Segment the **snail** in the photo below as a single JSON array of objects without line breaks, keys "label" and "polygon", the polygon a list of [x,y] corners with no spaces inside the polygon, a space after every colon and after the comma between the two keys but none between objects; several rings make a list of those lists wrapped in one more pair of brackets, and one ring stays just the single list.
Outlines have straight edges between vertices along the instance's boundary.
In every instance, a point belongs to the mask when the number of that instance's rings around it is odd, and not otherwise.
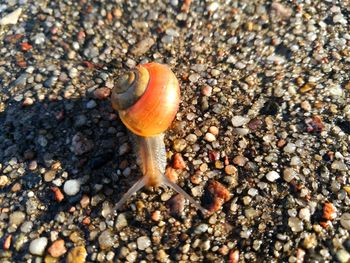
[{"label": "snail", "polygon": [[166,151],[164,141],[164,133],[171,124],[178,110],[180,101],[180,90],[178,81],[176,77],[169,67],[163,64],[153,63],[139,65],[133,70],[118,79],[112,91],[111,100],[112,106],[118,113],[121,120],[130,132],[131,138],[133,142],[134,150],[138,158],[137,162],[142,171],[143,175],[122,197],[115,207],[117,211],[126,201],[131,196],[145,186],[153,186],[151,187],[165,186],[169,187],[183,196],[191,202],[196,208],[205,213],[208,211],[204,208],[180,187],[165,176],[166,160]]}]

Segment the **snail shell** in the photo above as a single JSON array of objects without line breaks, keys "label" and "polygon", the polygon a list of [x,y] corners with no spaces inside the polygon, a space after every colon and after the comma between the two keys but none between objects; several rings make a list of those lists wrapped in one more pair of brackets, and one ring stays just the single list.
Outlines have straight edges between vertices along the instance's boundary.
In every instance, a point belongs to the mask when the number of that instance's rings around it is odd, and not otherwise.
[{"label": "snail shell", "polygon": [[111,99],[112,103],[112,107],[118,111],[120,118],[126,127],[134,133],[140,136],[147,137],[158,135],[168,129],[178,110],[180,99],[180,93],[179,84],[175,75],[166,65],[155,63],[147,63],[149,64],[138,65],[135,70],[131,71],[120,78],[113,89]]}]

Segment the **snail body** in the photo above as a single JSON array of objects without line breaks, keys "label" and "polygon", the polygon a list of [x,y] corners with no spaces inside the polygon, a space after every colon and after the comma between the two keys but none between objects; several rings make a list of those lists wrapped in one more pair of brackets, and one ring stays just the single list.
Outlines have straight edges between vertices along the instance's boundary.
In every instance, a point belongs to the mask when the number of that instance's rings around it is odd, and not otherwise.
[{"label": "snail body", "polygon": [[149,64],[138,65],[135,70],[119,78],[112,92],[111,100],[113,108],[118,111],[121,120],[131,133],[134,149],[137,156],[138,163],[144,176],[136,182],[122,197],[120,201],[115,205],[118,210],[126,201],[129,197],[145,186],[150,186],[154,187],[163,186],[168,186],[185,197],[198,209],[205,213],[206,209],[202,208],[194,199],[175,183],[171,181],[165,176],[166,160],[166,153],[163,133],[171,124],[178,110],[180,101],[180,88],[176,77],[172,71],[165,65],[156,63],[147,63]]}]

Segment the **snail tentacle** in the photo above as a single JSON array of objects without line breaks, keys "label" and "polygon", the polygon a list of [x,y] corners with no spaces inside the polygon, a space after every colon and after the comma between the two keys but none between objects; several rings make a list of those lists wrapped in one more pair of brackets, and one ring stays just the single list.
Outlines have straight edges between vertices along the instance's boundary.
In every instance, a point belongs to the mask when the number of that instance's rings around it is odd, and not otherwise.
[{"label": "snail tentacle", "polygon": [[209,211],[201,206],[197,201],[186,192],[178,185],[170,180],[165,176],[163,174],[163,181],[162,185],[165,186],[169,187],[187,199],[189,199],[187,200],[204,214],[204,215],[209,213]]},{"label": "snail tentacle", "polygon": [[142,177],[125,193],[115,206],[115,209],[118,210],[120,209],[127,200],[130,197],[137,192],[142,188],[145,186],[145,182],[144,177]]}]

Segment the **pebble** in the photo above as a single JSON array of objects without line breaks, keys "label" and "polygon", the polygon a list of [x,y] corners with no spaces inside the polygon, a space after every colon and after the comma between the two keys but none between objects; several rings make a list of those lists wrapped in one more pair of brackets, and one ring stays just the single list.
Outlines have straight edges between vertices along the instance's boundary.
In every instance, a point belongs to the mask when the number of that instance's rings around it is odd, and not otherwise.
[{"label": "pebble", "polygon": [[72,248],[69,252],[67,258],[67,263],[85,263],[86,255],[87,257],[87,252],[84,246],[79,246]]},{"label": "pebble", "polygon": [[228,201],[231,197],[231,194],[227,188],[223,185],[217,181],[212,181],[211,180],[206,190],[210,194],[211,198],[211,202],[208,207],[210,207],[207,209],[211,212],[214,212],[220,209],[224,203]]},{"label": "pebble", "polygon": [[173,158],[173,168],[176,169],[182,169],[186,168],[186,164],[182,157],[183,156],[179,153],[176,153]]},{"label": "pebble", "polygon": [[54,241],[50,247],[48,248],[48,252],[52,257],[56,257],[57,258],[63,255],[67,252],[67,249],[66,249],[64,240],[60,239],[55,241]]},{"label": "pebble", "polygon": [[0,19],[0,25],[11,25],[17,24],[19,18],[22,12],[22,8],[17,8],[17,9],[10,13],[4,16]]},{"label": "pebble", "polygon": [[12,225],[16,226],[16,227],[23,223],[25,219],[25,215],[26,216],[24,212],[20,211],[16,211],[12,213],[9,218],[9,224]]},{"label": "pebble", "polygon": [[45,172],[44,177],[44,181],[46,182],[50,182],[54,180],[56,175],[56,171],[52,170],[48,170],[50,171]]},{"label": "pebble", "polygon": [[339,261],[339,262],[344,263],[348,263],[350,260],[350,254],[345,249],[341,249],[337,251],[336,256]]},{"label": "pebble", "polygon": [[332,163],[331,167],[332,169],[342,171],[347,171],[348,169],[347,165],[341,160],[336,160]]},{"label": "pebble", "polygon": [[216,139],[215,135],[214,135],[210,133],[206,133],[204,139],[209,142],[214,142]]},{"label": "pebble", "polygon": [[299,232],[303,231],[303,223],[299,218],[295,217],[289,217],[288,222],[289,227],[290,227],[293,232]]},{"label": "pebble", "polygon": [[21,232],[25,233],[29,233],[31,230],[33,226],[33,222],[31,221],[25,221],[21,226],[20,231],[21,229]]},{"label": "pebble", "polygon": [[340,218],[340,222],[343,228],[347,229],[345,230],[350,230],[350,213],[345,212],[345,214],[344,212]]},{"label": "pebble", "polygon": [[22,104],[24,107],[28,106],[33,105],[34,101],[32,98],[28,97],[27,97],[23,100]]},{"label": "pebble", "polygon": [[71,151],[75,153],[77,155],[81,155],[92,150],[94,146],[93,141],[88,139],[82,134],[78,132],[78,133],[73,136],[72,140]]},{"label": "pebble", "polygon": [[120,156],[121,156],[129,152],[130,152],[131,148],[129,144],[126,142],[124,143],[120,146],[118,151],[119,155]]},{"label": "pebble", "polygon": [[208,86],[203,86],[205,87],[202,87],[201,91],[202,95],[209,97],[212,95],[212,87]]},{"label": "pebble", "polygon": [[3,245],[3,249],[5,250],[9,250],[9,249],[11,245],[12,240],[12,236],[11,234],[7,236],[4,241]]},{"label": "pebble", "polygon": [[174,150],[177,152],[181,152],[187,147],[187,143],[186,140],[182,139],[175,139],[173,145]]},{"label": "pebble", "polygon": [[216,11],[219,7],[219,3],[217,2],[212,2],[208,4],[207,8],[208,12],[212,13]]},{"label": "pebble", "polygon": [[155,43],[155,40],[153,38],[149,37],[143,39],[139,42],[131,49],[131,53],[135,55],[136,56],[141,56],[147,52]]},{"label": "pebble", "polygon": [[97,106],[97,102],[96,104],[95,100],[91,100],[87,102],[86,107],[88,109],[92,109],[96,107]]},{"label": "pebble", "polygon": [[104,100],[110,96],[111,90],[109,88],[105,87],[103,87],[96,89],[94,92],[94,97],[99,100]]},{"label": "pebble", "polygon": [[138,252],[134,251],[130,253],[126,256],[127,261],[130,262],[135,262],[137,258],[137,253]]},{"label": "pebble", "polygon": [[78,70],[76,68],[72,68],[69,70],[69,74],[68,74],[71,79],[72,77],[72,79],[78,76]]},{"label": "pebble", "polygon": [[333,22],[336,24],[337,23],[345,25],[347,24],[347,21],[345,17],[340,13],[336,14],[333,18]]},{"label": "pebble", "polygon": [[104,230],[100,235],[98,239],[99,244],[101,249],[103,250],[110,249],[115,243],[115,239],[111,230],[107,229],[108,230]]},{"label": "pebble", "polygon": [[116,218],[115,228],[120,231],[121,230],[128,225],[128,223],[127,218],[125,213],[122,213],[118,215],[117,220]]},{"label": "pebble", "polygon": [[80,189],[80,182],[78,180],[74,179],[70,180],[67,180],[64,184],[63,191],[64,189],[65,194],[70,195],[68,196],[73,196],[79,193]]},{"label": "pebble", "polygon": [[169,206],[170,214],[173,216],[177,216],[183,213],[183,212],[185,208],[185,197],[184,199],[183,195],[177,194],[171,198],[167,201],[167,205]]},{"label": "pebble", "polygon": [[284,149],[284,152],[289,153],[294,153],[296,149],[296,145],[293,143],[286,143],[288,144],[284,147],[283,151]]},{"label": "pebble", "polygon": [[203,223],[199,225],[195,228],[195,231],[194,229],[195,234],[201,234],[207,232],[207,231],[209,227],[207,224]]},{"label": "pebble", "polygon": [[44,254],[45,249],[48,243],[48,239],[45,237],[41,237],[34,240],[32,240],[29,246],[29,250],[31,254],[40,256]]},{"label": "pebble", "polygon": [[266,176],[267,180],[271,182],[273,182],[277,180],[279,178],[280,178],[279,172],[278,174],[276,171],[271,171],[267,173]]},{"label": "pebble", "polygon": [[149,247],[151,246],[151,241],[148,236],[142,236],[138,238],[137,239],[137,246],[139,250],[144,250]]},{"label": "pebble", "polygon": [[240,127],[244,125],[250,121],[250,119],[243,116],[236,116],[232,117],[231,121],[233,126],[236,127]]},{"label": "pebble", "polygon": [[235,166],[231,165],[227,165],[226,167],[225,165],[225,173],[229,175],[232,175],[237,174],[237,168]]},{"label": "pebble", "polygon": [[189,81],[193,83],[197,82],[199,80],[200,76],[198,73],[194,73],[189,76]]},{"label": "pebble", "polygon": [[337,216],[337,211],[335,207],[332,203],[329,202],[325,202],[323,208],[323,218],[327,219],[328,220],[334,220]]},{"label": "pebble", "polygon": [[233,159],[233,163],[236,164],[236,165],[241,167],[245,166],[246,162],[247,164],[248,158],[244,157],[245,156],[237,155],[239,156],[235,156]]},{"label": "pebble", "polygon": [[301,209],[300,210],[298,215],[300,219],[304,220],[309,222],[311,217],[310,207],[309,209],[309,207],[305,207]]},{"label": "pebble", "polygon": [[55,187],[51,187],[52,192],[53,191],[55,198],[55,199],[57,202],[61,202],[64,198],[64,196],[59,188],[54,186]]},{"label": "pebble", "polygon": [[0,178],[0,188],[2,188],[6,186],[8,183],[9,185],[10,180],[9,179],[6,175],[1,175]]}]

